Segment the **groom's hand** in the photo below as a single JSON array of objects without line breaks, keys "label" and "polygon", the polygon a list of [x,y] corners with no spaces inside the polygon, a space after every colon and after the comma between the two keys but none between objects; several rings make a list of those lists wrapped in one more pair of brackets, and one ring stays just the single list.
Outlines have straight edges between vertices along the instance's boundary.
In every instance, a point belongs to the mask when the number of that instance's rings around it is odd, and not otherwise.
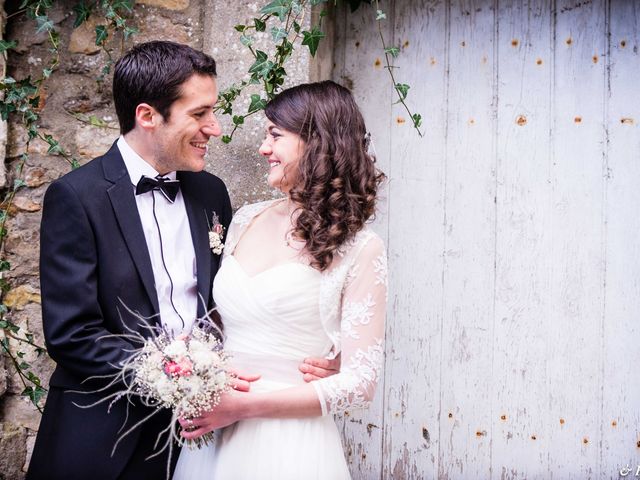
[{"label": "groom's hand", "polygon": [[335,359],[315,358],[306,358],[303,363],[299,366],[299,370],[303,373],[303,378],[307,383],[321,378],[325,378],[340,372],[340,354]]}]

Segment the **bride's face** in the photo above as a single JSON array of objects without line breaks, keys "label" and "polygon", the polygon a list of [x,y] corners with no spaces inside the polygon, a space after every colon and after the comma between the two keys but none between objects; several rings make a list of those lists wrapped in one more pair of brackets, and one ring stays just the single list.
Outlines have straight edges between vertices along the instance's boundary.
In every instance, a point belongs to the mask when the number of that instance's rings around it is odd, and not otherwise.
[{"label": "bride's face", "polygon": [[275,125],[271,121],[267,121],[266,132],[266,136],[259,150],[260,154],[267,158],[269,165],[269,172],[267,180],[271,187],[280,189],[284,193],[288,193],[297,180],[298,172],[298,165],[304,150],[305,143],[299,135],[280,128]]}]

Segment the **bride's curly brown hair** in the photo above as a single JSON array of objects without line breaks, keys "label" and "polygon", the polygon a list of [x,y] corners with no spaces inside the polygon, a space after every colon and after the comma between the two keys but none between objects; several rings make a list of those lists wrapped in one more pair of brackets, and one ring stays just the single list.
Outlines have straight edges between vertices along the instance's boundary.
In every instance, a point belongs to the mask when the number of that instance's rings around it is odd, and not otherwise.
[{"label": "bride's curly brown hair", "polygon": [[338,248],[351,239],[362,229],[366,221],[374,215],[378,188],[385,177],[376,167],[374,156],[367,153],[369,139],[364,120],[350,91],[331,80],[314,83],[303,84],[284,90],[267,104],[265,111],[267,118],[279,128],[299,135],[305,143],[295,176],[295,182],[288,194],[296,206],[293,236],[306,243],[306,250],[311,257],[311,265],[322,272],[329,267]]}]

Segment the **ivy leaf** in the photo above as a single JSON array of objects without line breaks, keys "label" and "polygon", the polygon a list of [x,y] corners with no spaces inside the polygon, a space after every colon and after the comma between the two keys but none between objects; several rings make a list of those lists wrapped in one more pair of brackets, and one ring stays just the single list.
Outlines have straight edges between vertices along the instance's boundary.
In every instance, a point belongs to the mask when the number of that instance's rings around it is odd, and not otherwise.
[{"label": "ivy leaf", "polygon": [[327,3],[328,0],[311,0],[310,3],[311,6],[315,6],[320,4],[323,3]]},{"label": "ivy leaf", "polygon": [[412,120],[415,128],[419,128],[422,124],[422,117],[421,115],[416,113],[412,115]]},{"label": "ivy leaf", "polygon": [[0,272],[10,270],[10,266],[11,267],[9,262],[5,260],[0,260]]},{"label": "ivy leaf", "polygon": [[248,72],[262,77],[266,76],[273,66],[273,62],[269,61],[266,53],[262,51],[258,50],[256,53],[256,60],[253,65],[249,68]]},{"label": "ivy leaf", "polygon": [[36,33],[41,33],[41,32],[53,30],[54,26],[53,22],[46,16],[45,15],[41,15],[36,17],[36,20],[38,28],[37,27]]},{"label": "ivy leaf", "polygon": [[139,31],[137,28],[133,27],[126,26],[124,29],[124,37],[125,41],[127,40],[133,35],[137,34]]},{"label": "ivy leaf", "polygon": [[298,34],[300,33],[301,29],[301,27],[299,23],[295,21],[292,23],[294,31]]},{"label": "ivy leaf", "polygon": [[46,390],[39,385],[38,384],[35,388],[30,386],[26,387],[21,394],[27,397],[31,400],[33,404],[37,406],[40,401],[46,394]]},{"label": "ivy leaf", "polygon": [[4,40],[0,40],[0,53],[4,53],[6,51],[10,49],[14,49],[17,45],[17,41],[10,41],[8,42]]},{"label": "ivy leaf", "polygon": [[288,32],[284,28],[280,27],[272,27],[271,29],[271,33],[273,41],[276,42],[282,39],[287,37]]},{"label": "ivy leaf", "polygon": [[280,21],[285,21],[287,14],[291,7],[291,0],[275,0],[262,7],[260,13],[264,15],[276,15]]},{"label": "ivy leaf", "polygon": [[254,18],[254,25],[257,32],[264,32],[266,29],[266,22],[261,20],[257,18]]},{"label": "ivy leaf", "polygon": [[248,113],[252,113],[256,111],[264,109],[266,105],[266,101],[259,96],[261,95],[256,94],[252,94],[250,98],[251,98],[251,102],[249,106]]},{"label": "ivy leaf", "polygon": [[51,68],[44,68],[42,74],[43,72],[43,78],[46,79],[50,77],[53,71]]},{"label": "ivy leaf", "polygon": [[223,143],[227,144],[231,142],[232,139],[231,138],[229,135],[223,135],[221,139]]},{"label": "ivy leaf", "polygon": [[115,0],[111,5],[114,10],[124,10],[128,12],[132,12],[133,6],[134,1],[132,0]]},{"label": "ivy leaf", "polygon": [[14,190],[17,190],[22,187],[26,186],[26,182],[24,180],[20,179],[15,179],[14,182]]},{"label": "ivy leaf", "polygon": [[253,37],[242,34],[240,38],[240,42],[243,43],[241,44],[247,47],[251,46],[253,43],[254,42]]},{"label": "ivy leaf", "polygon": [[377,10],[376,13],[376,20],[379,21],[387,18],[385,13],[381,10]]},{"label": "ivy leaf", "polygon": [[406,84],[400,84],[398,83],[394,86],[399,95],[401,100],[403,101],[406,99],[410,86]]},{"label": "ivy leaf", "polygon": [[400,52],[400,49],[397,47],[389,47],[384,49],[384,52],[391,55],[393,58],[397,58]]},{"label": "ivy leaf", "polygon": [[76,18],[74,22],[73,28],[76,28],[86,21],[87,21],[91,13],[94,5],[88,6],[82,1],[73,7],[73,9],[76,14]]},{"label": "ivy leaf", "polygon": [[309,47],[309,50],[312,56],[315,56],[320,40],[325,37],[325,33],[320,30],[317,26],[314,26],[310,32],[306,31],[302,32],[304,37],[301,43]]},{"label": "ivy leaf", "polygon": [[246,25],[238,24],[239,25],[235,25],[234,28],[237,31],[243,33],[246,29],[247,28]]},{"label": "ivy leaf", "polygon": [[232,119],[234,125],[238,126],[244,124],[244,116],[236,115],[234,115]]},{"label": "ivy leaf", "polygon": [[95,45],[99,46],[103,46],[108,36],[108,32],[106,26],[103,25],[99,25],[95,27],[96,38]]}]

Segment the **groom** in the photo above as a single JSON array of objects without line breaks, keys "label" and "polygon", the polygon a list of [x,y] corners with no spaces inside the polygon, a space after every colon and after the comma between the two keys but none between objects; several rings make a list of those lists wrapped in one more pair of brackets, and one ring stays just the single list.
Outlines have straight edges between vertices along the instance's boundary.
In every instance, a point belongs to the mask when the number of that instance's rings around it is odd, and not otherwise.
[{"label": "groom", "polygon": [[122,135],[106,154],[52,183],[45,195],[42,220],[40,268],[44,332],[49,354],[58,363],[50,381],[50,388],[27,476],[30,480],[49,479],[158,479],[166,477],[166,454],[144,461],[153,452],[157,434],[169,424],[169,411],[163,411],[126,436],[111,454],[119,435],[153,411],[138,404],[130,405],[127,419],[127,400],[120,400],[107,411],[106,403],[83,409],[73,404],[90,405],[111,392],[77,394],[69,391],[94,392],[105,384],[87,378],[113,374],[130,353],[132,345],[122,338],[104,336],[125,333],[130,329],[145,334],[137,317],[126,313],[121,304],[177,332],[187,329],[212,306],[211,288],[220,260],[209,248],[208,231],[217,220],[227,229],[233,215],[228,194],[222,180],[204,171],[207,141],[222,132],[213,111],[217,96],[215,60],[189,47],[169,42],[151,42],[135,46],[116,63],[113,84],[114,101]]}]

